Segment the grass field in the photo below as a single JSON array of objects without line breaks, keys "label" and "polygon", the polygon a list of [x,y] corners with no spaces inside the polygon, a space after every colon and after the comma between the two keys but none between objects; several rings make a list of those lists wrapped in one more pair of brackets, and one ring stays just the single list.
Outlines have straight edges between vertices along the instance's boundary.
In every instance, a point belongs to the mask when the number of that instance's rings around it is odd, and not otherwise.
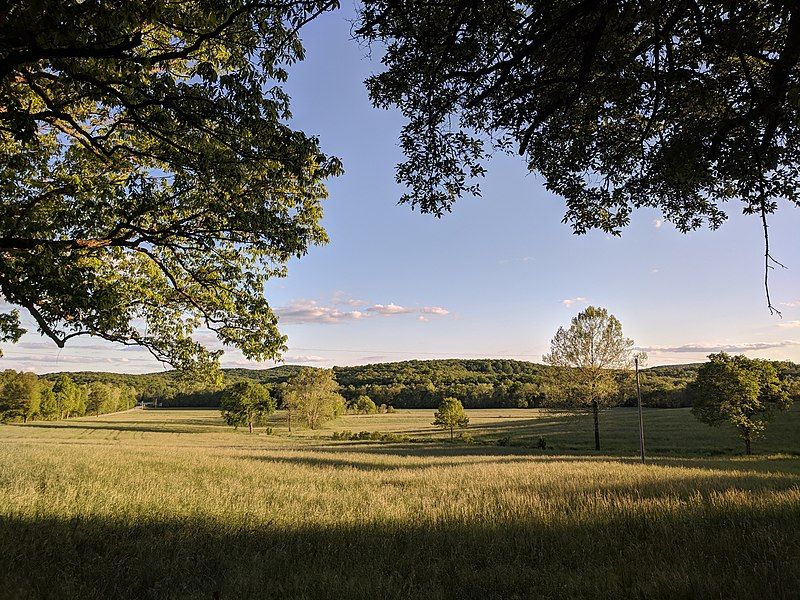
[{"label": "grass field", "polygon": [[[762,456],[739,457],[740,445],[733,433],[700,425],[683,409],[646,412],[651,464],[636,464],[636,411],[616,409],[602,415],[604,453],[587,452],[593,442],[589,417],[519,409],[472,411],[470,433],[482,444],[450,444],[430,426],[433,411],[400,411],[392,415],[346,416],[320,432],[286,432],[282,416],[272,422],[275,435],[251,435],[225,427],[215,411],[181,410],[139,411],[53,423],[0,426],[0,598],[484,598],[799,598],[800,571],[800,412],[797,407],[778,418],[755,448]],[[332,431],[391,431],[411,436],[417,441],[399,444],[332,441]],[[544,452],[526,447],[542,436],[553,448]],[[499,437],[510,438],[507,447],[494,444]]]}]

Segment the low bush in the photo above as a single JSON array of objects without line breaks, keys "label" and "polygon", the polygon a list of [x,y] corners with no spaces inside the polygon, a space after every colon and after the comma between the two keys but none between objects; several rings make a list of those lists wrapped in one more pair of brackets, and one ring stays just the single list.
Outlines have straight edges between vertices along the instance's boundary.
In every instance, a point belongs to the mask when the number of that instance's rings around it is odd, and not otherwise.
[{"label": "low bush", "polygon": [[338,432],[334,432],[331,439],[338,440],[362,441],[397,442],[410,442],[415,441],[410,436],[388,432],[377,432],[363,431],[356,433],[349,430]]}]

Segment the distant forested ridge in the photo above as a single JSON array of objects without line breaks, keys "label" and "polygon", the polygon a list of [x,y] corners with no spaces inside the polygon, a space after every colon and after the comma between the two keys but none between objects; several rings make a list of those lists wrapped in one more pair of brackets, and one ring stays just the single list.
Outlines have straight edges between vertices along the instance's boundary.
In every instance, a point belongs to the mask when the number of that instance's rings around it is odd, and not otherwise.
[{"label": "distant forested ridge", "polygon": [[[364,394],[376,403],[399,408],[436,408],[444,397],[457,397],[467,409],[513,407],[517,408],[562,407],[570,405],[570,399],[558,396],[552,383],[559,375],[559,369],[535,363],[505,359],[446,359],[442,360],[419,360],[348,367],[335,367],[334,372],[343,396],[351,403]],[[138,400],[167,407],[218,406],[223,386],[212,388],[186,380],[174,371],[137,375],[90,372],[68,373],[78,385],[98,381],[112,385],[125,385],[136,389]],[[642,402],[650,407],[684,407],[692,405],[685,388],[693,380],[701,363],[680,365],[659,366],[641,370]],[[282,392],[281,384],[303,367],[284,365],[267,369],[224,369],[224,386],[247,379],[266,384],[280,404]],[[617,373],[621,385],[617,404],[634,406],[636,399],[635,383],[631,372]],[[800,400],[800,365],[787,362],[775,362],[781,377],[791,381],[793,396]],[[54,381],[61,374],[47,374],[42,379]]]}]

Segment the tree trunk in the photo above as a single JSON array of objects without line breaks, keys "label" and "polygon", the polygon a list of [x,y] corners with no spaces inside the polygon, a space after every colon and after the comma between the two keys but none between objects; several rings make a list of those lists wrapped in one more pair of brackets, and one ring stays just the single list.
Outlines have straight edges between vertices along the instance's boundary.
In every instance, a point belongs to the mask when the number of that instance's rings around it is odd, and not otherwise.
[{"label": "tree trunk", "polygon": [[253,432],[253,428],[252,421],[248,422],[249,429],[249,433],[252,434]]},{"label": "tree trunk", "polygon": [[451,442],[454,441],[454,429],[452,425],[450,426],[451,436]]},{"label": "tree trunk", "polygon": [[288,410],[288,430],[290,434],[292,430],[291,427],[291,417],[292,415],[291,410]]},{"label": "tree trunk", "polygon": [[595,449],[597,451],[601,450],[600,443],[599,420],[599,406],[596,400],[592,400],[592,405],[594,425]]},{"label": "tree trunk", "polygon": [[745,434],[745,438],[746,454],[748,456],[752,454],[751,443],[751,438],[749,432]]}]

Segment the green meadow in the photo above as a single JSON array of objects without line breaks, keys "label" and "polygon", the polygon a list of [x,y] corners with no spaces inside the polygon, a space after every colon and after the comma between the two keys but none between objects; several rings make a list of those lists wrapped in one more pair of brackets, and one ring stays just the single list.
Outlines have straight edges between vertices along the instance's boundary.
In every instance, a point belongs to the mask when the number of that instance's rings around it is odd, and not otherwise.
[{"label": "green meadow", "polygon": [[[283,413],[252,435],[226,426],[214,410],[142,410],[64,421],[0,426],[0,598],[364,598],[502,599],[521,598],[797,598],[800,578],[800,406],[779,415],[753,449],[760,455],[745,458],[733,430],[703,426],[685,409],[645,410],[650,462],[639,465],[636,410],[619,408],[601,414],[602,453],[594,453],[590,417],[580,413],[507,409],[470,411],[469,439],[448,443],[449,434],[433,429],[431,410],[402,410],[392,414],[343,416],[321,430],[287,429]],[[333,432],[391,432],[404,437],[397,443],[333,440]],[[535,447],[542,437],[549,449]]]}]

